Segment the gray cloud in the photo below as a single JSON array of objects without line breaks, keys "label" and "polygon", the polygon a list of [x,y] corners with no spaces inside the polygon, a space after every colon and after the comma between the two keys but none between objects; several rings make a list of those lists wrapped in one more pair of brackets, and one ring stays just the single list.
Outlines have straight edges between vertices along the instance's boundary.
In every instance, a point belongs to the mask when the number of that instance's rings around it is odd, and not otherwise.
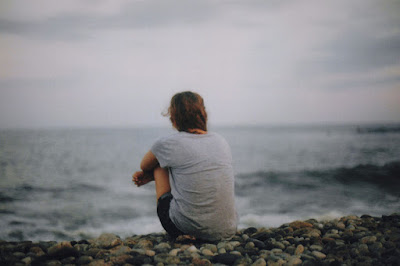
[{"label": "gray cloud", "polygon": [[24,21],[0,18],[0,32],[22,35],[30,38],[45,39],[77,40],[90,38],[94,34],[94,30],[134,28],[150,28],[167,27],[177,25],[192,25],[207,21],[217,14],[218,6],[212,4],[208,1],[175,1],[175,4],[168,1],[141,1],[139,2],[132,2],[121,8],[121,12],[113,15],[106,15],[75,13],[64,13],[51,17],[40,20]]},{"label": "gray cloud", "polygon": [[399,64],[400,60],[400,36],[396,35],[380,37],[381,36],[371,36],[371,32],[345,32],[338,36],[336,41],[328,43],[322,48],[325,55],[320,65],[327,71],[342,72],[367,71],[371,69]]},{"label": "gray cloud", "polygon": [[75,78],[63,78],[49,77],[47,78],[14,78],[0,79],[0,92],[11,91],[15,94],[15,91],[22,90],[36,89],[38,88],[46,90],[51,89],[55,89],[70,88],[77,85],[81,79],[77,77]]},{"label": "gray cloud", "polygon": [[[363,110],[358,118],[355,114],[344,119],[370,119],[369,114],[388,105],[397,106],[396,95],[400,80],[400,31],[399,2],[386,0],[383,4],[372,1],[339,1],[324,3],[317,1],[207,1],[147,1],[113,2],[95,9],[79,4],[38,10],[27,18],[22,15],[28,13],[20,3],[20,11],[0,16],[0,34],[4,33],[0,55],[3,59],[0,87],[0,126],[29,125],[75,124],[86,125],[145,123],[159,123],[158,115],[172,93],[184,89],[195,89],[209,99],[215,122],[246,123],[250,116],[257,123],[288,120],[293,121],[336,121],[335,108]],[[398,109],[393,107],[376,119],[398,118]],[[238,114],[228,113],[226,106],[247,106]],[[307,111],[298,112],[303,106],[300,101],[307,101]],[[324,105],[332,106],[332,112],[324,111]],[[130,114],[131,110],[147,110],[142,112]],[[14,106],[22,107],[13,114]],[[331,104],[332,98],[336,98],[336,104]],[[374,91],[364,92],[363,87]],[[223,97],[224,105],[219,104]],[[74,103],[73,109],[68,103]]]}]

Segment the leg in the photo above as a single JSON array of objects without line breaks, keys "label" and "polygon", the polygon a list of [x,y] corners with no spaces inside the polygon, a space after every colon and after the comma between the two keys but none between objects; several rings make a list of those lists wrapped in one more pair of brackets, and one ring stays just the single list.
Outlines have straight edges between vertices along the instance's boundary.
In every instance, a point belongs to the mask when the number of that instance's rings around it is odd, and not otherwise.
[{"label": "leg", "polygon": [[160,167],[156,167],[158,168],[155,168],[153,173],[154,175],[155,184],[156,188],[156,192],[157,202],[159,198],[166,193],[171,191],[171,189],[169,181],[169,175],[168,170],[165,169]]}]

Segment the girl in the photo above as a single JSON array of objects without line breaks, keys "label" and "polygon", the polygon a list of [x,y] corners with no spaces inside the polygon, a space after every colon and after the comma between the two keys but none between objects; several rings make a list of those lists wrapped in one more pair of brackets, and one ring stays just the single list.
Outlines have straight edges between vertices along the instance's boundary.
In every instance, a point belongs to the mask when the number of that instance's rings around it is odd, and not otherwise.
[{"label": "girl", "polygon": [[237,216],[234,201],[234,178],[232,166],[232,158],[230,148],[226,141],[218,134],[207,131],[207,115],[202,97],[196,93],[188,91],[173,95],[168,112],[172,125],[178,132],[166,137],[158,139],[144,157],[140,165],[141,171],[133,173],[133,181],[138,187],[154,180],[157,198],[157,213],[163,227],[171,237],[175,238],[180,235],[191,235],[198,239],[213,241],[231,238],[236,232],[237,226]]}]

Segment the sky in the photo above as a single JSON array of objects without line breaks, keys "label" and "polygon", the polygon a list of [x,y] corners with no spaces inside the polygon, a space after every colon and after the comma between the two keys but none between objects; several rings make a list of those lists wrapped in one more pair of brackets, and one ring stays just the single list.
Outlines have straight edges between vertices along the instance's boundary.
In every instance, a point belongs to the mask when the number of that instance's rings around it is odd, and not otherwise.
[{"label": "sky", "polygon": [[395,122],[400,122],[400,0],[281,1],[277,0],[204,0],[200,1],[188,0],[71,0],[65,1],[43,0],[30,1],[14,0],[1,0],[0,5],[0,128],[87,127],[133,127],[168,125],[170,121],[161,115],[167,108],[171,97],[179,91],[192,90],[203,96],[211,125],[242,125]]}]

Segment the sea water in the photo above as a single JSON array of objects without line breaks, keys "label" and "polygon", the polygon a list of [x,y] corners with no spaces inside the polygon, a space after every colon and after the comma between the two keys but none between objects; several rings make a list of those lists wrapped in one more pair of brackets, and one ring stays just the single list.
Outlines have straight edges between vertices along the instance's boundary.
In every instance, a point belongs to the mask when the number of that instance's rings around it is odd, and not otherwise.
[{"label": "sea water", "polygon": [[[156,215],[156,201],[153,183],[137,188],[131,181],[132,174],[137,171],[142,157],[157,138],[173,133],[171,128],[144,128],[114,129],[85,129],[0,130],[0,240],[76,240],[96,237],[104,232],[117,234],[122,237],[163,231]],[[334,218],[349,214],[361,215],[366,214],[380,216],[400,211],[400,125],[332,125],[244,127],[214,127],[210,129],[225,137],[232,149],[235,178],[236,204],[241,228],[252,226],[261,227],[274,227],[294,220]]]}]

